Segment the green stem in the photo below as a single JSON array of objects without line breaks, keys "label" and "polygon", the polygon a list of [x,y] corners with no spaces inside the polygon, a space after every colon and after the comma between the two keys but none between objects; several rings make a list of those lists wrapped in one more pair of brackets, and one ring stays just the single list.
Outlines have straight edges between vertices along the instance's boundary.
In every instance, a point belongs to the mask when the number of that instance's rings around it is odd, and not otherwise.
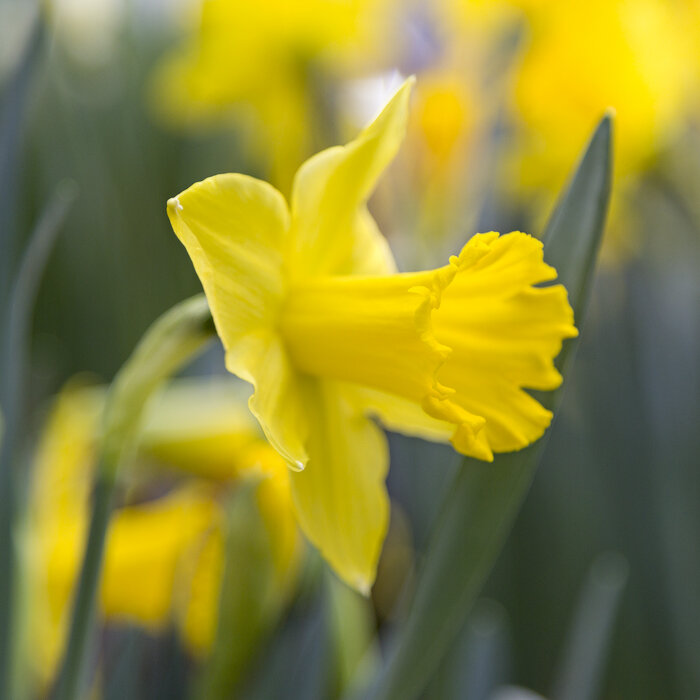
[{"label": "green stem", "polygon": [[70,698],[77,697],[83,685],[86,654],[89,645],[96,604],[96,593],[102,565],[107,530],[112,509],[115,480],[105,473],[98,473],[94,494],[93,508],[81,575],[76,597],[66,655],[56,695],[57,698]]},{"label": "green stem", "polygon": [[14,603],[18,574],[15,534],[17,515],[18,477],[21,473],[16,464],[24,425],[27,359],[29,355],[32,314],[43,272],[61,227],[77,194],[74,183],[67,181],[59,185],[31,235],[12,289],[0,350],[0,413],[4,421],[0,443],[0,570],[2,574],[0,578],[0,698],[9,697],[13,694],[15,675],[15,607]]},{"label": "green stem", "polygon": [[200,295],[178,305],[167,312],[152,325],[113,382],[108,395],[103,419],[104,423],[88,539],[73,608],[68,642],[55,695],[56,700],[73,700],[80,696],[86,677],[86,662],[95,613],[98,587],[102,566],[107,531],[113,506],[114,492],[120,470],[131,458],[136,447],[143,413],[149,399],[162,383],[201,350],[204,344],[214,336],[215,331],[206,300]]},{"label": "green stem", "polygon": [[16,244],[16,218],[18,182],[17,172],[19,158],[21,154],[22,134],[27,121],[25,115],[36,69],[41,57],[45,32],[42,19],[35,9],[32,26],[23,49],[23,53],[11,78],[4,83],[2,99],[3,108],[0,117],[0,251],[0,303],[0,317],[4,312],[13,271],[12,267],[13,257],[17,251]]}]

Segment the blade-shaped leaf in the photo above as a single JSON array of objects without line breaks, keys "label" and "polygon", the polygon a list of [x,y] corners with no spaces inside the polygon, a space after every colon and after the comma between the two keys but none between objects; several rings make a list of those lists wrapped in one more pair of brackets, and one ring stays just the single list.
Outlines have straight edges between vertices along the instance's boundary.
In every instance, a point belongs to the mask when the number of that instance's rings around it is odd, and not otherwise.
[{"label": "blade-shaped leaf", "polygon": [[12,687],[20,675],[15,667],[15,635],[18,630],[14,597],[16,597],[19,571],[15,538],[18,510],[17,500],[23,485],[18,479],[23,475],[17,463],[24,426],[27,366],[30,349],[30,335],[35,302],[45,267],[62,226],[76,195],[76,185],[69,180],[59,184],[30,237],[14,282],[0,340],[0,413],[3,417],[3,435],[0,444],[0,569],[3,573],[0,577],[0,697],[9,697],[13,692]]},{"label": "blade-shaped leaf", "polygon": [[[420,695],[460,629],[500,551],[534,475],[545,441],[541,441],[517,453],[499,455],[491,465],[466,458],[448,492],[433,532],[408,616],[396,639],[385,668],[368,695],[374,700],[409,700]],[[557,268],[560,280],[565,284],[580,328],[606,215],[611,183],[611,117],[607,114],[598,126],[568,188],[556,208],[545,233],[545,259]],[[568,372],[573,344],[568,340],[559,359],[560,368]],[[560,391],[546,401],[551,408],[559,403]]]},{"label": "blade-shaped leaf", "polygon": [[229,500],[226,561],[220,597],[216,639],[211,653],[200,675],[195,696],[205,700],[223,699],[232,697],[264,640],[277,620],[281,602],[274,587],[274,565],[270,538],[258,504],[260,481],[263,477],[253,476],[239,486]]},{"label": "blade-shaped leaf", "polygon": [[555,700],[593,700],[600,696],[600,689],[618,609],[627,580],[629,567],[623,556],[612,551],[599,556],[594,563],[583,587],[573,622],[564,651],[564,655],[551,697]]},{"label": "blade-shaped leaf", "polygon": [[0,252],[0,317],[4,315],[13,274],[12,265],[14,255],[17,251],[15,238],[16,230],[15,214],[17,198],[18,165],[28,97],[39,60],[43,43],[44,31],[43,24],[35,9],[32,26],[22,49],[22,54],[12,75],[3,90],[0,114]]}]

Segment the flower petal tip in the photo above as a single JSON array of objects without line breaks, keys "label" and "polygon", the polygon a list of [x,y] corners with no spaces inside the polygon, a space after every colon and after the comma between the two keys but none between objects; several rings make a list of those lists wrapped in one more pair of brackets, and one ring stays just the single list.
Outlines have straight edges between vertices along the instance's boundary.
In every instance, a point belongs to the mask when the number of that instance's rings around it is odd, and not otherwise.
[{"label": "flower petal tip", "polygon": [[172,197],[167,202],[167,207],[168,211],[171,215],[183,210],[183,207],[178,197]]},{"label": "flower petal tip", "polygon": [[306,469],[308,461],[307,457],[303,455],[299,456],[287,453],[283,454],[278,448],[278,451],[285,460],[289,469],[294,472],[302,472]]}]

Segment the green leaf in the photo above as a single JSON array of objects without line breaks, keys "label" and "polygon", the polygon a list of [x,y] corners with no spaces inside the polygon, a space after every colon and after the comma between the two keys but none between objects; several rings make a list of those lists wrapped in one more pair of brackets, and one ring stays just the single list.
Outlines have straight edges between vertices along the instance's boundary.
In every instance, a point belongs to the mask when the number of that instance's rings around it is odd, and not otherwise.
[{"label": "green leaf", "polygon": [[[466,458],[447,494],[434,528],[408,616],[398,634],[384,670],[368,694],[374,700],[409,700],[420,696],[459,631],[499,553],[532,480],[545,443],[544,439],[520,452],[498,455],[492,465]],[[567,190],[560,200],[545,233],[545,258],[558,269],[560,279],[566,286],[580,328],[603,230],[611,185],[611,117],[607,114],[598,126]],[[568,340],[559,361],[564,373],[569,370],[574,343]],[[562,392],[547,396],[550,408],[558,405]]]},{"label": "green leaf", "polygon": [[107,396],[103,421],[103,434],[101,448],[102,468],[110,473],[116,471],[122,463],[127,462],[136,450],[142,420],[148,401],[160,386],[201,350],[208,341],[216,335],[206,299],[202,293],[178,304],[162,315],[148,330],[114,380]]},{"label": "green leaf", "polygon": [[551,697],[555,700],[593,700],[600,697],[600,687],[605,669],[607,657],[618,609],[630,570],[626,560],[620,553],[608,552],[598,556],[594,562],[583,587],[567,642],[564,646],[564,654]]},{"label": "green leaf", "polygon": [[379,650],[375,635],[375,619],[371,601],[342,582],[328,570],[326,580],[329,614],[330,630],[335,661],[334,668],[337,691],[332,696],[339,696],[341,692],[363,684],[378,667]]},{"label": "green leaf", "polygon": [[[612,129],[612,115],[607,113],[598,126],[568,188],[562,196],[549,221],[543,236],[545,260],[558,271],[558,279],[568,290],[570,302],[573,308],[577,325],[580,331],[587,306],[597,255],[601,244],[611,187]],[[557,359],[557,365],[566,374],[577,343],[568,341]]]},{"label": "green leaf", "polygon": [[41,55],[45,31],[43,24],[35,8],[32,25],[22,50],[22,54],[10,78],[4,88],[0,118],[0,252],[0,317],[4,315],[12,274],[13,257],[16,252],[16,230],[15,211],[17,207],[18,165],[21,148],[23,130],[26,123],[26,110],[30,91]]},{"label": "green leaf", "polygon": [[0,341],[0,425],[3,435],[0,445],[0,570],[4,573],[0,579],[0,697],[14,696],[15,690],[10,690],[23,674],[14,666],[17,662],[17,636],[22,627],[17,624],[18,609],[16,600],[21,572],[15,544],[17,521],[19,513],[18,496],[23,492],[22,471],[17,463],[24,430],[27,364],[30,352],[30,337],[35,301],[47,262],[63,224],[76,196],[76,185],[69,180],[59,184],[32,233],[13,284]]},{"label": "green leaf", "polygon": [[205,700],[224,700],[235,696],[237,687],[247,671],[260,646],[276,621],[283,602],[275,585],[274,564],[270,539],[259,505],[259,489],[262,476],[252,476],[235,490],[228,507],[227,545],[225,569],[219,600],[218,625],[213,649],[198,678],[195,696]]}]

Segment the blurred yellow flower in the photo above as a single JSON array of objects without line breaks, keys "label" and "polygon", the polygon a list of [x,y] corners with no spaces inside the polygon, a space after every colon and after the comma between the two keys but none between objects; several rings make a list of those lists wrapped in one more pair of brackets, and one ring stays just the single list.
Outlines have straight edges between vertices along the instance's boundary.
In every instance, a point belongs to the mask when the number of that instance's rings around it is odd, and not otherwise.
[{"label": "blurred yellow flower", "polygon": [[256,2],[234,2],[230,0],[203,0],[197,30],[185,44],[162,61],[153,78],[151,95],[154,108],[168,122],[190,126],[234,121],[245,129],[257,153],[267,160],[272,179],[283,186],[287,186],[296,164],[311,152],[319,132],[329,126],[322,121],[327,108],[322,86],[323,77],[366,66],[382,49],[379,39],[383,8],[387,0],[306,0],[297,3],[280,0],[260,0]]},{"label": "blurred yellow flower", "polygon": [[227,369],[255,386],[249,405],[271,443],[290,463],[292,496],[301,527],[343,579],[363,592],[372,585],[387,523],[388,503],[384,482],[389,461],[384,436],[367,414],[377,415],[387,426],[408,433],[451,442],[460,453],[491,461],[494,451],[518,450],[541,437],[552,416],[522,388],[551,390],[562,381],[553,363],[563,339],[577,334],[563,286],[534,287],[557,276],[542,260],[542,244],[521,232],[476,234],[445,267],[425,272],[397,274],[389,249],[365,205],[379,177],[396,154],[405,133],[412,79],[399,89],[376,120],[348,145],[325,150],[304,163],[295,176],[290,212],[282,195],[267,183],[239,174],[218,175],[196,184],[168,202],[168,213],[175,232],[187,249],[204,288],[225,351]]},{"label": "blurred yellow flower", "polygon": [[[100,594],[101,612],[106,619],[129,621],[156,632],[172,622],[179,627],[190,650],[199,656],[211,646],[215,631],[225,552],[225,514],[221,499],[228,483],[248,478],[259,479],[255,496],[269,540],[275,589],[280,603],[291,590],[300,556],[298,532],[291,506],[288,471],[283,460],[264,442],[252,417],[231,388],[182,380],[165,390],[150,409],[139,458],[170,469],[172,463],[196,476],[182,481],[164,495],[148,499],[148,488],[139,469],[133,479],[133,503],[117,508],[108,533]],[[63,648],[72,595],[83,552],[88,525],[90,492],[104,391],[99,388],[69,387],[60,395],[52,411],[38,450],[34,475],[30,526],[34,647],[38,674],[46,681],[51,677]]]},{"label": "blurred yellow flower", "polygon": [[407,142],[413,162],[409,164],[420,171],[419,192],[429,187],[441,190],[464,186],[464,176],[472,140],[475,136],[484,112],[483,106],[478,106],[477,92],[466,73],[448,64],[429,69],[423,73],[416,91],[412,114],[409,122]]},{"label": "blurred yellow flower", "polygon": [[573,0],[569,2],[513,2],[523,6],[527,17],[526,44],[522,61],[515,75],[515,101],[522,128],[520,177],[526,186],[558,189],[591,129],[609,106],[616,111],[617,130],[616,149],[616,172],[618,176],[634,175],[649,165],[651,159],[671,140],[686,117],[690,87],[693,79],[693,42],[679,7],[657,0]]}]

